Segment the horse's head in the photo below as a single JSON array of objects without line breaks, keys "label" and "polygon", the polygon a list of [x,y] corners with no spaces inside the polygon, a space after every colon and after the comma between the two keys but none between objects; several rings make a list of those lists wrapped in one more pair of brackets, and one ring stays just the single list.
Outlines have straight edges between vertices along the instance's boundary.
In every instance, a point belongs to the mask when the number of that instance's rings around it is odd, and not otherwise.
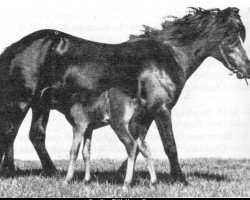
[{"label": "horse's head", "polygon": [[195,49],[194,54],[195,56],[199,56],[203,59],[209,56],[211,56],[223,63],[228,69],[237,74],[237,78],[250,78],[250,63],[243,45],[246,35],[246,31],[239,14],[239,9],[235,8],[228,8],[223,10],[217,9],[210,9],[194,8],[192,7],[189,13],[185,16],[181,18],[171,17],[170,21],[167,17],[162,24],[162,30],[158,30],[147,26],[144,26],[143,34],[136,36],[133,35],[129,38],[132,40],[140,38],[158,38],[171,43],[179,47],[188,47],[189,51],[193,48]]},{"label": "horse's head", "polygon": [[250,62],[248,58],[245,50],[243,44],[246,35],[245,28],[240,18],[239,14],[239,9],[235,8],[228,8],[217,12],[214,29],[213,31],[216,42],[216,44],[213,48],[211,52],[211,56],[215,58],[221,62],[230,70],[234,73],[236,73],[238,78],[250,78]]}]

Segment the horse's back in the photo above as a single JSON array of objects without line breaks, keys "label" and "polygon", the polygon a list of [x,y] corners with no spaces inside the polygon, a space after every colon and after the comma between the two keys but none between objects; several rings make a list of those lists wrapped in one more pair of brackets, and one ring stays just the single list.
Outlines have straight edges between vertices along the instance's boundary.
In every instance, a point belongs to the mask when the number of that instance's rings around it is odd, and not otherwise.
[{"label": "horse's back", "polygon": [[[63,90],[68,89],[71,94],[78,91],[84,91],[84,93],[94,95],[114,87],[118,87],[133,97],[138,94],[138,83],[140,74],[149,66],[146,65],[152,61],[159,63],[165,62],[173,57],[171,53],[167,47],[154,40],[147,39],[137,41],[117,44],[110,44],[100,43],[83,39],[55,30],[41,30],[26,36],[6,49],[0,57],[1,68],[6,72],[2,74],[1,79],[8,91],[8,95],[14,93],[31,100],[36,93],[39,95],[39,91],[47,87],[59,86],[56,90]],[[173,58],[170,63],[176,67]]]}]

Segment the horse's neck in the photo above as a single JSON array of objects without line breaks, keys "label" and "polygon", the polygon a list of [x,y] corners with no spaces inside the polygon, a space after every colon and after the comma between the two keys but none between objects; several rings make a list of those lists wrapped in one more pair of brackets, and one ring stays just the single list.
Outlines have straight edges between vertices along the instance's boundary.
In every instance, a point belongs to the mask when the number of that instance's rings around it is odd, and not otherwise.
[{"label": "horse's neck", "polygon": [[206,51],[205,53],[202,47],[202,42],[198,42],[191,44],[187,46],[180,46],[175,44],[177,43],[173,42],[169,42],[169,41],[165,43],[167,43],[172,47],[175,53],[175,57],[178,64],[182,67],[184,75],[186,80],[192,75],[205,59],[208,57]]}]

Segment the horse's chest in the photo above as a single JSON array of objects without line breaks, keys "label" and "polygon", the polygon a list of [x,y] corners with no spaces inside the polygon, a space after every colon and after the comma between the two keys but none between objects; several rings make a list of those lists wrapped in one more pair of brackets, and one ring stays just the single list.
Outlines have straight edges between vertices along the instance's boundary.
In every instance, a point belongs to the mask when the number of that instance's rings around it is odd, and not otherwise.
[{"label": "horse's chest", "polygon": [[140,87],[139,90],[140,98],[144,100],[146,103],[148,108],[155,107],[155,105],[159,105],[166,104],[173,102],[175,98],[176,94],[176,85],[169,74],[164,70],[159,68],[158,66],[153,63],[151,63],[151,65],[146,69],[142,72],[139,78]]}]

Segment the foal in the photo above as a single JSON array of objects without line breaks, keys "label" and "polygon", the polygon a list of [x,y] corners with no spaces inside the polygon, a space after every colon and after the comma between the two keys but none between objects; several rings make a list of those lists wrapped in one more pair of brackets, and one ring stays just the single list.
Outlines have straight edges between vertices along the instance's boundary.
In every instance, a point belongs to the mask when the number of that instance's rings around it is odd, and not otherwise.
[{"label": "foal", "polygon": [[128,154],[128,162],[125,180],[123,190],[127,190],[127,188],[130,184],[132,180],[135,156],[135,152],[138,147],[143,155],[147,160],[149,170],[151,178],[151,183],[153,186],[156,182],[156,176],[150,151],[148,145],[136,131],[130,133],[131,127],[134,123],[138,123],[141,119],[143,112],[145,109],[137,99],[131,97],[117,88],[112,88],[91,99],[91,103],[86,108],[83,101],[82,103],[80,99],[85,99],[84,94],[78,94],[72,97],[79,102],[70,108],[69,112],[66,116],[68,120],[73,126],[74,138],[70,155],[70,161],[67,176],[63,184],[67,184],[72,180],[74,173],[74,165],[79,149],[83,134],[87,139],[85,145],[86,148],[83,149],[83,157],[86,166],[85,177],[84,181],[90,181],[90,140],[93,129],[110,124],[112,128],[125,146]]}]

